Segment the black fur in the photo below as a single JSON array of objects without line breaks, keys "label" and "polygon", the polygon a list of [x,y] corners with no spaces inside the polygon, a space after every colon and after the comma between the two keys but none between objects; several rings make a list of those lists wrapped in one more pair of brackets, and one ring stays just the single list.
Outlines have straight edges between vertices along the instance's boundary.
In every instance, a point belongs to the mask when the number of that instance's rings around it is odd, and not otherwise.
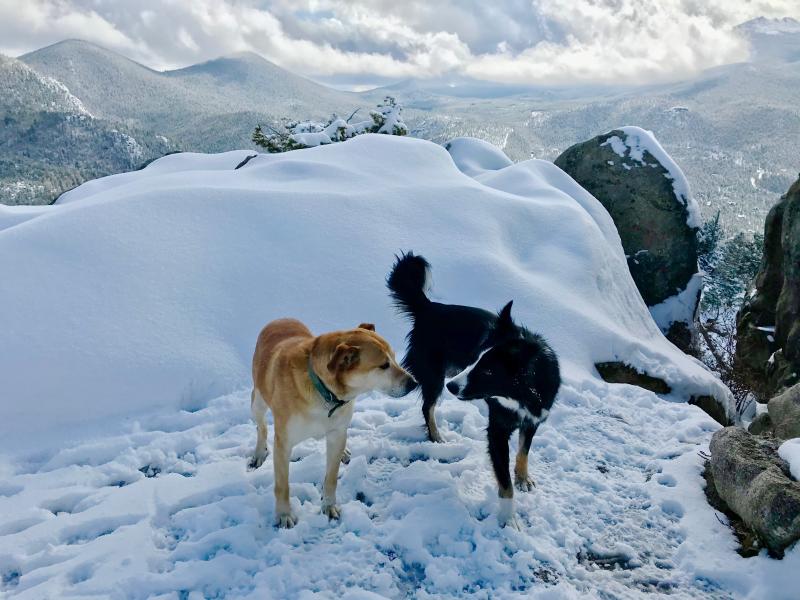
[{"label": "black fur", "polygon": [[455,375],[477,361],[469,373],[459,376],[460,383],[451,380],[447,388],[462,400],[486,399],[489,407],[488,441],[490,455],[502,496],[509,497],[511,486],[509,467],[508,440],[513,430],[520,429],[520,453],[527,457],[533,435],[552,406],[560,385],[560,375],[557,357],[544,339],[513,322],[510,302],[497,314],[478,308],[433,302],[424,294],[430,265],[423,257],[407,252],[398,257],[386,282],[397,308],[412,319],[413,325],[407,337],[407,352],[402,365],[414,375],[420,386],[423,399],[423,412],[430,440],[441,441],[432,411],[443,389],[445,377]]}]

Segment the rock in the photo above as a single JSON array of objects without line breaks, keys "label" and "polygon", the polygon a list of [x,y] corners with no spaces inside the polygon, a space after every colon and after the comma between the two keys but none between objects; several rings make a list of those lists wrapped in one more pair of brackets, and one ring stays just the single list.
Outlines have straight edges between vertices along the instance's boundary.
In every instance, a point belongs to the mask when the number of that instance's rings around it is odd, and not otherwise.
[{"label": "rock", "polygon": [[765,412],[764,413],[757,415],[753,420],[748,427],[748,433],[755,435],[772,435],[772,422],[769,413]]},{"label": "rock", "polygon": [[690,396],[688,403],[699,407],[716,421],[724,426],[732,425],[733,424],[726,412],[723,404],[720,403],[717,399],[712,396],[706,395],[700,396]]},{"label": "rock", "polygon": [[746,558],[757,556],[761,550],[759,538],[736,513],[731,510],[718,494],[714,482],[713,475],[711,470],[710,461],[706,461],[702,474],[705,483],[705,487],[704,491],[708,502],[714,509],[722,513],[727,517],[729,526],[739,542],[740,546],[737,551],[742,557]]},{"label": "rock", "polygon": [[[615,130],[570,147],[555,160],[556,164],[603,204],[616,224],[634,281],[647,305],[655,306],[683,291],[697,272],[696,205],[689,195],[682,173],[648,132],[632,127]],[[692,298],[689,313],[696,305],[698,299]],[[670,323],[658,323],[665,332]]]},{"label": "rock", "polygon": [[771,399],[768,404],[769,417],[773,425],[775,436],[782,439],[787,439],[800,437],[800,384],[796,384],[779,395]]},{"label": "rock", "polygon": [[595,367],[604,381],[611,383],[624,383],[638,386],[656,393],[667,394],[671,392],[670,386],[664,380],[640,372],[630,365],[620,362],[603,362],[601,363],[596,363]]},{"label": "rock", "polygon": [[763,254],[760,268],[751,290],[737,316],[737,347],[735,357],[737,368],[747,375],[748,383],[764,397],[769,397],[800,381],[800,178],[768,213],[765,225]]},{"label": "rock", "polygon": [[664,334],[666,338],[682,351],[687,354],[697,356],[697,350],[695,337],[695,333],[692,326],[686,322],[676,321],[670,324],[668,329]]},{"label": "rock", "polygon": [[713,434],[710,446],[711,452],[710,462],[715,488],[721,498],[759,537],[774,555],[781,556],[785,548],[800,538],[800,484],[789,477],[787,464],[777,455],[775,441],[756,437],[737,427],[726,427]]}]

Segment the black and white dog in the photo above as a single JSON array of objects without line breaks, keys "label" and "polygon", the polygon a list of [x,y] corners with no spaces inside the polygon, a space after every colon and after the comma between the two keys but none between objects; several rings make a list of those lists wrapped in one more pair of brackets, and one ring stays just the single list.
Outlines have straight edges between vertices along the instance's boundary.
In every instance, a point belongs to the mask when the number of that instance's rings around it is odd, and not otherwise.
[{"label": "black and white dog", "polygon": [[412,373],[420,386],[423,400],[422,410],[430,440],[437,442],[443,441],[438,431],[433,409],[442,391],[446,377],[458,374],[447,383],[447,389],[461,400],[485,399],[490,409],[487,433],[489,453],[498,484],[501,501],[500,522],[513,522],[513,494],[509,466],[509,439],[512,432],[519,428],[519,446],[515,468],[515,481],[518,489],[529,492],[535,484],[528,474],[528,454],[532,439],[539,425],[547,418],[560,386],[560,375],[557,357],[544,339],[513,322],[510,302],[497,314],[473,307],[432,302],[425,293],[430,266],[424,257],[408,252],[398,257],[387,279],[387,285],[397,307],[412,319],[413,327],[407,337],[408,346],[403,366]]}]

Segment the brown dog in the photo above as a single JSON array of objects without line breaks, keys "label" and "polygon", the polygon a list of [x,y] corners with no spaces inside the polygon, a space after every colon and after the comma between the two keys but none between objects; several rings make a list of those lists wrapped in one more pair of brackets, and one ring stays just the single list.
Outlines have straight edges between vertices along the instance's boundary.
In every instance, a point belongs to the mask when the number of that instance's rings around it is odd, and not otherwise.
[{"label": "brown dog", "polygon": [[339,508],[336,503],[336,489],[339,465],[346,451],[347,430],[353,415],[353,400],[359,395],[376,389],[395,397],[404,396],[416,386],[415,381],[396,361],[392,348],[382,337],[375,333],[373,324],[362,324],[356,329],[329,333],[314,337],[305,325],[294,319],[279,319],[268,324],[259,334],[253,359],[253,375],[254,387],[251,397],[251,411],[257,426],[257,442],[250,466],[257,469],[268,455],[266,414],[267,406],[272,411],[275,430],[273,447],[274,489],[276,500],[275,518],[277,526],[291,528],[298,522],[290,507],[288,472],[292,447],[307,438],[326,438],[327,463],[323,489],[322,512],[332,518],[339,518]]}]

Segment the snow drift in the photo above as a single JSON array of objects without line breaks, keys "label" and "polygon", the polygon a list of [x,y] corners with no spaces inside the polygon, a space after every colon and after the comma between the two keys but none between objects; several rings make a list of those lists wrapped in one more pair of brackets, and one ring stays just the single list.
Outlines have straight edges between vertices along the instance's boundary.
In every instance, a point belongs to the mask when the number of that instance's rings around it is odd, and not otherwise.
[{"label": "snow drift", "polygon": [[560,356],[566,381],[576,384],[595,379],[594,362],[620,359],[670,383],[675,401],[706,393],[727,401],[730,393],[698,362],[680,352],[662,336],[630,278],[618,235],[604,207],[553,164],[535,159],[508,166],[482,147],[472,154],[460,143],[461,163],[480,173],[475,179],[460,172],[446,151],[432,142],[367,134],[345,143],[276,155],[260,155],[235,171],[247,151],[210,155],[183,154],[164,157],[143,170],[89,182],[66,194],[54,206],[5,219],[0,235],[0,294],[3,298],[0,420],[14,426],[1,440],[6,450],[53,443],[94,430],[122,427],[123,418],[165,408],[197,409],[216,396],[249,385],[249,362],[258,330],[271,319],[293,315],[318,332],[373,321],[400,354],[408,324],[393,313],[383,281],[396,253],[405,248],[425,255],[433,265],[434,293],[439,299],[497,309],[513,298],[516,319],[546,336]]}]

